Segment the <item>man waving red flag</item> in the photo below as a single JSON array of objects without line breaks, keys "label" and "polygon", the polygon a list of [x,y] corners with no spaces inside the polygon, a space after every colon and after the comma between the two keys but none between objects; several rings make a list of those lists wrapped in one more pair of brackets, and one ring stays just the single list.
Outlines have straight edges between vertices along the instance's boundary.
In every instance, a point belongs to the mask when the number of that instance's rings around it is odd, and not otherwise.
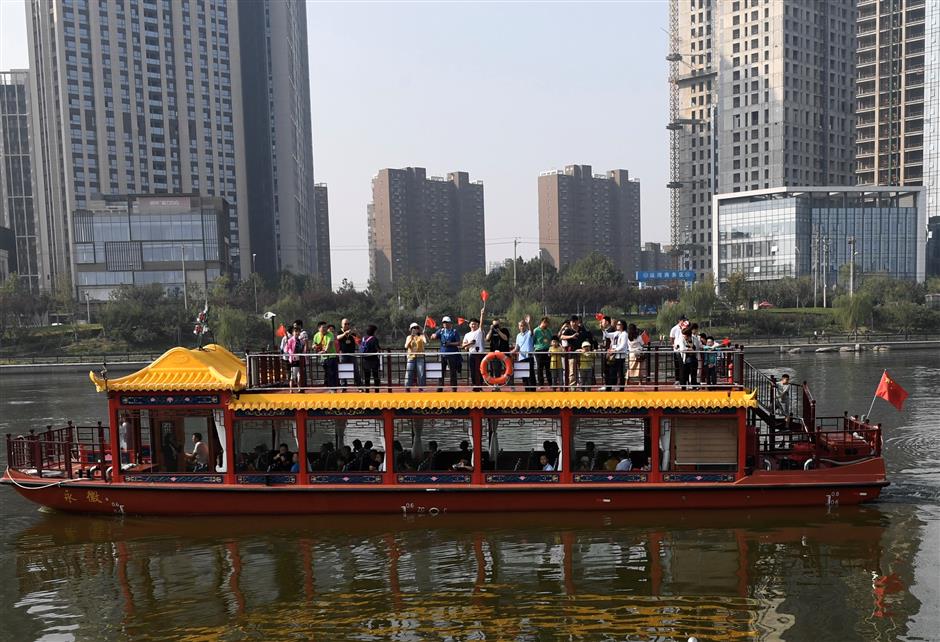
[{"label": "man waving red flag", "polygon": [[888,374],[887,370],[885,370],[874,396],[884,399],[896,407],[896,409],[901,410],[904,402],[908,396],[908,392],[891,378]]}]

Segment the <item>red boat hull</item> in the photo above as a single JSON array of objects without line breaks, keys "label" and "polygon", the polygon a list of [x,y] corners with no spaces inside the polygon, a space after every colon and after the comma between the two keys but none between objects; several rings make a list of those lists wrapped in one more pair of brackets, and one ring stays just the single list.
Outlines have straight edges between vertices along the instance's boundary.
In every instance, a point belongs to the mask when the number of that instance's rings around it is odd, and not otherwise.
[{"label": "red boat hull", "polygon": [[808,471],[761,471],[733,483],[674,483],[545,485],[539,484],[439,486],[435,487],[379,486],[368,488],[330,485],[298,487],[291,486],[115,483],[87,480],[51,481],[8,469],[0,481],[14,486],[24,498],[47,507],[67,512],[152,515],[248,515],[365,514],[388,513],[423,514],[489,512],[650,510],[659,509],[720,509],[795,506],[853,505],[875,500],[887,484],[883,460],[878,458],[841,467]]}]

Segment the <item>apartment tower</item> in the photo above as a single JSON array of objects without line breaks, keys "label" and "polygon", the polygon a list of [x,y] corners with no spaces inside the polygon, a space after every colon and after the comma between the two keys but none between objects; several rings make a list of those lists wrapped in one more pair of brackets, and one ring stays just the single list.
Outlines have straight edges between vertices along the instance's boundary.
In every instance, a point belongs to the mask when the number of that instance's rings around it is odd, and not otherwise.
[{"label": "apartment tower", "polygon": [[940,122],[936,119],[940,111],[940,3],[923,0],[859,0],[857,21],[856,142],[856,174],[859,185],[926,185],[927,212],[936,215],[940,206]]},{"label": "apartment tower", "polygon": [[332,285],[331,276],[329,217],[329,210],[328,187],[326,183],[317,183],[314,187],[316,222],[317,267],[316,271],[322,282],[328,285]]},{"label": "apartment tower", "polygon": [[0,226],[12,230],[16,266],[18,275],[30,292],[36,294],[51,287],[42,276],[48,274],[49,250],[41,245],[34,196],[34,181],[30,151],[30,133],[28,72],[24,70],[0,72]]},{"label": "apartment tower", "polygon": [[382,169],[372,180],[373,199],[367,208],[369,233],[370,278],[380,285],[392,285],[409,276],[432,278],[442,275],[451,287],[458,287],[464,272],[485,269],[484,213],[484,192],[482,181],[471,181],[467,172],[450,172],[446,178],[436,177],[427,178],[425,168],[408,167],[403,169]]},{"label": "apartment tower", "polygon": [[592,174],[591,165],[570,165],[561,170],[543,172],[538,179],[539,235],[540,248],[548,260],[559,269],[584,257],[593,252],[597,252],[609,258],[628,279],[633,279],[640,266],[640,182],[636,179],[630,179],[628,171],[622,169],[612,170],[604,174]]},{"label": "apartment tower", "polygon": [[316,251],[308,237],[314,213],[304,6],[299,0],[248,2],[233,0],[143,0],[127,3],[110,0],[27,0],[27,13],[30,60],[34,169],[37,181],[36,205],[50,246],[52,276],[71,283],[75,263],[71,216],[100,195],[192,193],[224,197],[229,204],[229,258],[236,273],[246,276],[253,268],[272,274],[281,269],[315,270]]},{"label": "apartment tower", "polygon": [[669,126],[671,138],[673,244],[679,255],[679,268],[695,270],[700,277],[712,269],[713,194],[786,186],[854,184],[855,0],[670,0],[671,112]]}]

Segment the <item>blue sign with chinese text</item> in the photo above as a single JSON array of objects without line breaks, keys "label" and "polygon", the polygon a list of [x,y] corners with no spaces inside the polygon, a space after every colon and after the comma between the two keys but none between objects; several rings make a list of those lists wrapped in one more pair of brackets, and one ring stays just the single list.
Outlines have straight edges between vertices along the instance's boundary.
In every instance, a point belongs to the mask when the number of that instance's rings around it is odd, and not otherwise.
[{"label": "blue sign with chinese text", "polygon": [[636,281],[641,282],[660,280],[682,280],[690,282],[695,281],[695,272],[691,270],[667,270],[665,271],[640,271],[636,272]]}]

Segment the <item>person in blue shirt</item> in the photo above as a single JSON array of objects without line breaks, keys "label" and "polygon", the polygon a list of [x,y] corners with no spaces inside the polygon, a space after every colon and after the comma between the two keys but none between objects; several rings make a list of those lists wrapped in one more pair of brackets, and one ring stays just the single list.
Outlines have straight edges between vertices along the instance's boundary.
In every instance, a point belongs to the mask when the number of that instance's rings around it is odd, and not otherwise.
[{"label": "person in blue shirt", "polygon": [[528,392],[536,389],[531,385],[532,379],[532,372],[534,368],[533,357],[532,353],[534,350],[534,337],[530,327],[531,316],[527,314],[524,320],[519,321],[518,326],[519,331],[516,336],[515,343],[512,353],[515,357],[517,363],[523,362],[528,364],[528,375],[521,378]]},{"label": "person in blue shirt", "polygon": [[453,326],[452,319],[448,316],[444,316],[441,323],[442,327],[432,334],[431,338],[440,340],[441,366],[441,373],[442,383],[448,369],[450,384],[456,392],[458,375],[462,369],[462,356],[459,351],[461,345],[459,332]]}]

